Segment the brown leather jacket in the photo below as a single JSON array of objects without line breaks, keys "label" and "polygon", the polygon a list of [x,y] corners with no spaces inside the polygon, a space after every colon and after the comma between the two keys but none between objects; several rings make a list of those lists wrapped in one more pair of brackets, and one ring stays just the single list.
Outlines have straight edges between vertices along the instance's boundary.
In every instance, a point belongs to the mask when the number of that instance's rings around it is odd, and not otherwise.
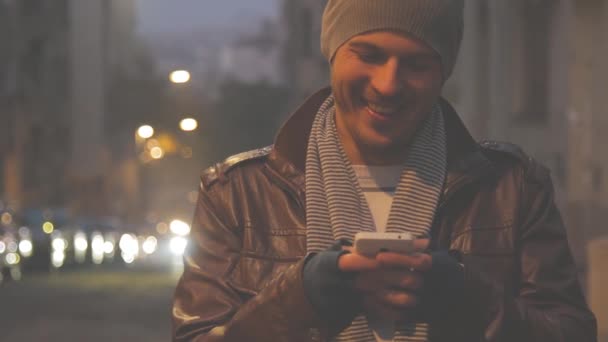
[{"label": "brown leather jacket", "polygon": [[[476,144],[454,111],[446,102],[442,102],[446,121],[448,144],[448,171],[445,189],[441,197],[431,241],[432,248],[457,251],[465,267],[467,291],[466,306],[444,308],[452,313],[450,321],[433,323],[430,333],[430,341],[498,341],[536,342],[540,341],[579,342],[596,341],[596,322],[582,295],[560,215],[554,203],[552,184],[547,170],[526,156],[514,145],[495,143]],[[232,157],[204,171],[189,245],[184,260],[185,268],[175,293],[173,309],[173,341],[329,341],[340,329],[328,326],[318,318],[304,293],[301,275],[306,248],[304,173],[305,150],[313,117],[330,91],[325,89],[311,97],[286,123],[278,134],[274,146]]]}]

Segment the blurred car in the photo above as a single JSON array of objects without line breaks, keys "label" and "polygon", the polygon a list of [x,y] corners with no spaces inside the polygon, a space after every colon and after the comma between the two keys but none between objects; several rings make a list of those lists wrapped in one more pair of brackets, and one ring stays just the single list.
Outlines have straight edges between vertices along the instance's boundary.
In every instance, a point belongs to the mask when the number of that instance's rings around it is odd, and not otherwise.
[{"label": "blurred car", "polygon": [[21,262],[22,258],[19,252],[19,243],[18,234],[12,228],[4,226],[0,226],[0,281],[11,280],[19,280],[21,277]]}]

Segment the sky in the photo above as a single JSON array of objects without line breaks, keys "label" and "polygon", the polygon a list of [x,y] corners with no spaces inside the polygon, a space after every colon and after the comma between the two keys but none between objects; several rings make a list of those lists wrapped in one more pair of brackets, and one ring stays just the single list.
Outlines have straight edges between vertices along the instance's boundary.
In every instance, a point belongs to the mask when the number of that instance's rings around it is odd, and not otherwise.
[{"label": "sky", "polygon": [[196,28],[221,27],[229,26],[249,18],[267,16],[276,16],[278,11],[278,4],[280,0],[136,0],[138,13],[138,31],[145,33],[168,32],[181,32]]}]

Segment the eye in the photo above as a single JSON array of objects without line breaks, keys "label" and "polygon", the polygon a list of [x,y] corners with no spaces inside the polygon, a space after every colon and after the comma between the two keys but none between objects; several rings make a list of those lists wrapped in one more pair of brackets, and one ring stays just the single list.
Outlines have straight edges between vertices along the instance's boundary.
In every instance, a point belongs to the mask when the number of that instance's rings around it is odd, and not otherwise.
[{"label": "eye", "polygon": [[424,58],[424,59],[417,58],[413,58],[411,59],[407,59],[404,64],[408,70],[416,72],[423,72],[430,71],[434,66],[434,62],[435,61]]},{"label": "eye", "polygon": [[381,53],[377,52],[370,52],[354,51],[354,52],[361,61],[365,63],[374,64],[379,64],[383,63],[386,59],[385,55]]}]

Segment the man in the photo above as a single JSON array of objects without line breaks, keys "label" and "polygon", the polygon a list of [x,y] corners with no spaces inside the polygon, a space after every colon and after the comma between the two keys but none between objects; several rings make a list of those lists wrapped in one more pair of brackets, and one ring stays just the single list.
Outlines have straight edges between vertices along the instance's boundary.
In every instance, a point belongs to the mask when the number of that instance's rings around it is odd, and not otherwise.
[{"label": "man", "polygon": [[[271,147],[234,156],[204,172],[183,276],[176,289],[173,311],[175,341],[596,341],[596,323],[583,298],[559,213],[555,207],[551,182],[547,170],[510,144],[475,143],[450,105],[439,95],[454,66],[463,31],[463,0],[329,0],[322,20],[321,47],[331,66],[331,87],[313,95],[285,124]],[[358,231],[409,232],[415,234],[418,253],[406,255],[384,252],[370,258],[359,254],[348,245]]]}]

